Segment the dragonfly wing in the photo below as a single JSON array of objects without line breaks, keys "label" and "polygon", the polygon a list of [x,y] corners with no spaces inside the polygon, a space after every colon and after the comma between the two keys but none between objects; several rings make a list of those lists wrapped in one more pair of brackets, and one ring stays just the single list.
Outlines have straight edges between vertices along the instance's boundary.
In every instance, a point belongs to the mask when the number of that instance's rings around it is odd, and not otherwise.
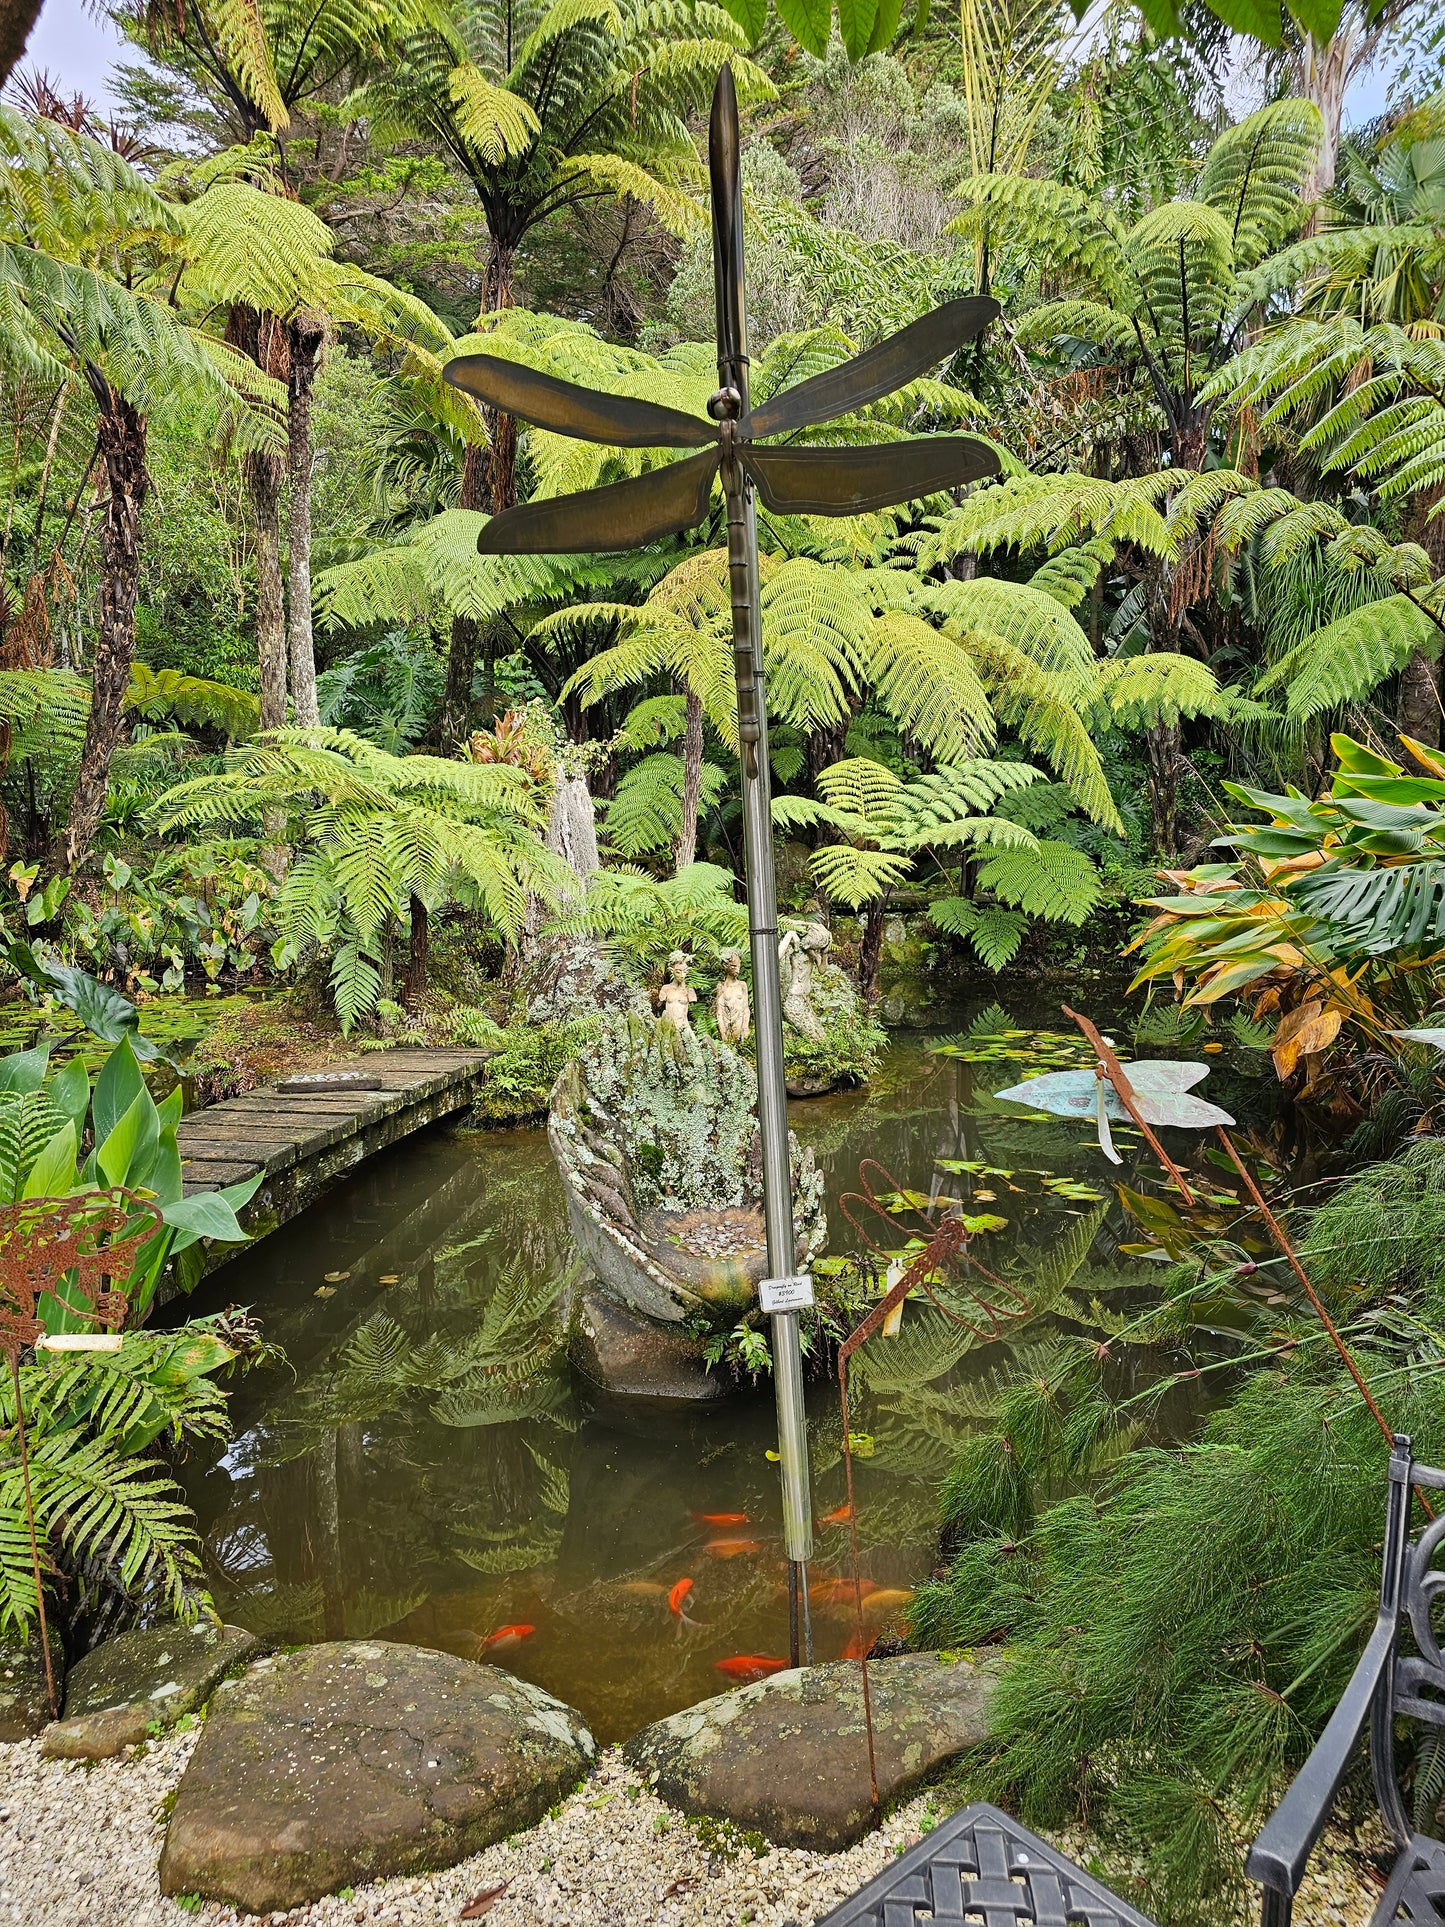
[{"label": "dragonfly wing", "polygon": [[864,448],[744,448],[741,458],[768,508],[777,513],[853,515],[893,506],[998,473],[999,457],[987,442],[968,436],[935,436]]},{"label": "dragonfly wing", "polygon": [[644,399],[591,390],[501,357],[478,354],[453,358],[442,370],[447,381],[478,399],[535,426],[580,439],[621,447],[703,447],[718,440],[717,428],[708,421]]},{"label": "dragonfly wing", "polygon": [[989,297],[968,297],[946,303],[866,352],[776,394],[749,415],[746,432],[752,439],[784,434],[846,414],[901,387],[950,358],[965,341],[975,338],[1000,312],[999,302]]},{"label": "dragonfly wing", "polygon": [[692,526],[705,517],[720,453],[714,448],[639,476],[595,489],[543,499],[514,507],[490,519],[479,533],[477,545],[480,554],[521,553],[557,554],[603,552],[634,548]]}]

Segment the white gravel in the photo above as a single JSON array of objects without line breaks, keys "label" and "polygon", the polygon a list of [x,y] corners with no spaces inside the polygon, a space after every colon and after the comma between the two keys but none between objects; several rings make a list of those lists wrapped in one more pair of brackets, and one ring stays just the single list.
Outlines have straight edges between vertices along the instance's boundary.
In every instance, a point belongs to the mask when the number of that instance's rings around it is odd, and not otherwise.
[{"label": "white gravel", "polygon": [[[944,1794],[922,1795],[861,1844],[836,1857],[776,1849],[758,1857],[740,1840],[722,1844],[647,1793],[615,1752],[604,1755],[595,1775],[542,1824],[441,1874],[382,1882],[269,1919],[293,1927],[428,1927],[457,1921],[466,1903],[506,1882],[505,1891],[485,1914],[489,1927],[772,1927],[817,1920],[950,1809]],[[0,1927],[186,1927],[198,1921],[217,1927],[254,1919],[213,1903],[185,1907],[158,1894],[156,1869],[164,1827],[163,1801],[177,1783],[197,1737],[195,1728],[121,1759],[96,1765],[41,1760],[37,1741],[0,1747]],[[1297,1927],[1364,1927],[1380,1890],[1342,1838],[1331,1836],[1296,1911]]]}]

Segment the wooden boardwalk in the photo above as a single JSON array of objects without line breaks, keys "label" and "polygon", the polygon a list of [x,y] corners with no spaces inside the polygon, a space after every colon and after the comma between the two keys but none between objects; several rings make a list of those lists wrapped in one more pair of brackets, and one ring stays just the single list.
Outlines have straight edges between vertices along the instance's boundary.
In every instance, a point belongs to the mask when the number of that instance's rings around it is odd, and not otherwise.
[{"label": "wooden boardwalk", "polygon": [[[400,1049],[373,1053],[329,1069],[353,1069],[380,1080],[381,1089],[361,1090],[332,1085],[301,1093],[284,1093],[269,1086],[186,1115],[176,1131],[186,1193],[233,1184],[262,1171],[265,1180],[239,1218],[255,1239],[303,1211],[335,1177],[421,1128],[469,1107],[491,1050],[457,1049]],[[220,1260],[242,1247],[216,1253]]]}]

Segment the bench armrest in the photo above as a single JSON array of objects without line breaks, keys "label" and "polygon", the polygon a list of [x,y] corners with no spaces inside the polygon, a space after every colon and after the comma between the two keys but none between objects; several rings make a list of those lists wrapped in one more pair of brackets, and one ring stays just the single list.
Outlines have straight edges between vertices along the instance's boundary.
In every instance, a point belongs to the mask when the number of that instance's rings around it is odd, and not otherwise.
[{"label": "bench armrest", "polygon": [[1293,1897],[1301,1883],[1310,1854],[1329,1814],[1335,1796],[1370,1713],[1378,1687],[1392,1659],[1396,1632],[1393,1616],[1382,1614],[1339,1702],[1316,1745],[1250,1849],[1246,1867],[1247,1876],[1270,1891]]}]

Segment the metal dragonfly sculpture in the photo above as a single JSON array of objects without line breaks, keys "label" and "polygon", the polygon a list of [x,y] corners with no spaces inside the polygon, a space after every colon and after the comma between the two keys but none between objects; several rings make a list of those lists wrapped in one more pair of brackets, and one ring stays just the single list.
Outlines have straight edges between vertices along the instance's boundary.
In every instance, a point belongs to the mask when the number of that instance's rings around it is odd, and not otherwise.
[{"label": "metal dragonfly sculpture", "polygon": [[928,436],[868,447],[765,446],[770,438],[789,436],[857,410],[942,365],[998,315],[999,304],[986,296],[952,300],[873,348],[752,406],[749,387],[737,98],[731,68],[723,66],[713,100],[708,134],[719,380],[705,419],[646,399],[596,392],[501,357],[479,353],[453,359],[443,370],[450,383],[496,409],[543,429],[615,447],[693,448],[699,452],[621,482],[509,508],[484,524],[477,542],[481,554],[598,552],[638,547],[705,521],[717,479],[725,502],[743,803],[744,845],[754,996],[768,1273],[761,1295],[771,1313],[793,1660],[798,1663],[800,1621],[807,1654],[806,1563],[813,1549],[798,1312],[770,1307],[769,1294],[794,1306],[812,1301],[806,1281],[791,1279],[796,1264],[787,1130],[756,524],[756,495],[775,513],[851,516],[907,502],[998,473],[998,455],[988,442],[966,435]]}]

